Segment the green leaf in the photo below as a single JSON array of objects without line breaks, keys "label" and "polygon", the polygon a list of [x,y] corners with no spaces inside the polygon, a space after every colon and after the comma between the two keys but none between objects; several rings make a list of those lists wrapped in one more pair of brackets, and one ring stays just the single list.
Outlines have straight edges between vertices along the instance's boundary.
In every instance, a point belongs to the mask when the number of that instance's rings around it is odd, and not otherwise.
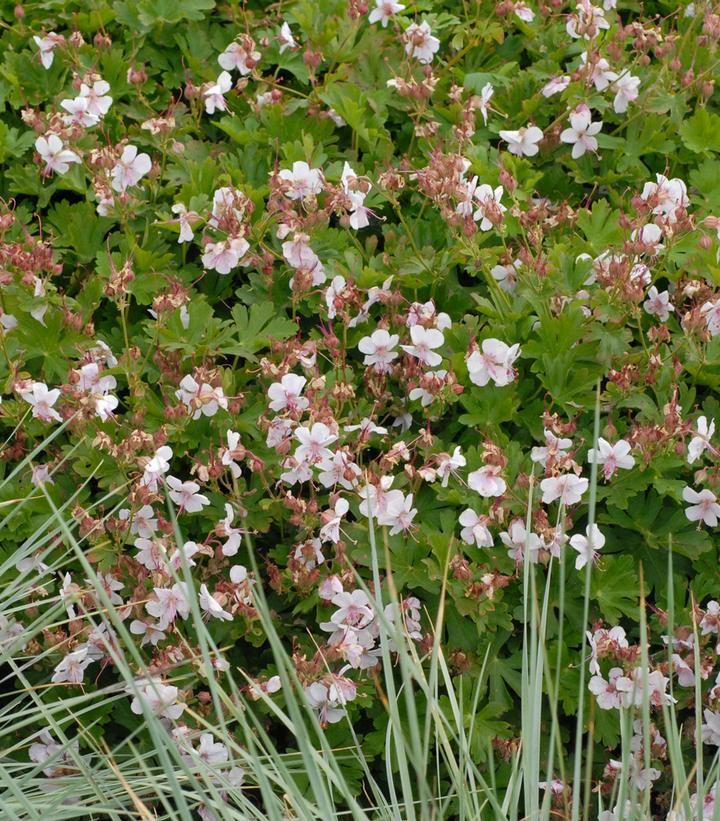
[{"label": "green leaf", "polygon": [[637,618],[639,602],[639,581],[635,571],[635,567],[633,557],[629,555],[602,557],[598,566],[592,569],[591,586],[591,597],[598,602],[601,611],[606,620],[611,623],[616,622],[623,615]]},{"label": "green leaf", "polygon": [[285,316],[278,316],[276,307],[270,302],[252,304],[249,309],[245,305],[237,304],[232,310],[232,317],[235,323],[238,336],[237,344],[223,348],[223,352],[230,355],[240,356],[250,361],[256,361],[256,353],[268,346],[271,341],[281,341],[288,338],[297,332],[297,325]]},{"label": "green leaf", "polygon": [[707,109],[701,108],[691,117],[683,122],[680,128],[680,135],[685,146],[690,150],[696,153],[720,153],[720,116],[709,113]]}]

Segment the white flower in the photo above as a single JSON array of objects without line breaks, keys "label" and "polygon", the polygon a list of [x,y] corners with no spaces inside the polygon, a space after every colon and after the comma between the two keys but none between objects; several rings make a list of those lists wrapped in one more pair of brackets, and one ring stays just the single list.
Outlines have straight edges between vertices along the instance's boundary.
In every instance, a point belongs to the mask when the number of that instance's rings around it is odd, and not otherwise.
[{"label": "white flower", "polygon": [[[661,244],[662,234],[662,229],[653,223],[650,223],[643,226],[639,229],[634,230],[631,234],[631,239],[642,244],[643,246],[647,246],[647,253],[656,254],[665,247]],[[643,248],[643,253],[646,251]]]},{"label": "white flower", "polygon": [[313,570],[325,561],[322,551],[322,544],[319,538],[314,538],[297,545],[293,554],[293,558],[309,570]]},{"label": "white flower", "polygon": [[597,151],[598,143],[595,135],[599,133],[602,127],[602,121],[592,122],[591,113],[586,107],[581,107],[570,114],[570,127],[564,130],[560,136],[561,141],[573,146],[571,154],[574,159],[581,157],[588,151]]},{"label": "white flower", "polygon": [[233,620],[232,614],[224,610],[217,600],[210,594],[206,585],[201,583],[199,594],[199,603],[202,610],[210,616],[216,618],[229,621]]},{"label": "white flower", "polygon": [[593,561],[598,550],[599,552],[605,544],[605,538],[595,523],[591,526],[586,527],[586,535],[577,534],[571,537],[570,542],[571,547],[579,553],[575,563],[576,570],[581,570],[588,562]]},{"label": "white flower", "polygon": [[614,99],[614,111],[617,113],[626,113],[629,102],[636,100],[638,96],[638,91],[640,84],[640,78],[632,75],[628,72],[622,74],[615,84],[616,95]]},{"label": "white flower", "polygon": [[705,321],[708,332],[714,337],[720,333],[720,299],[713,301],[708,301],[703,304],[700,309],[701,315]]},{"label": "white flower", "polygon": [[701,521],[709,527],[713,527],[717,526],[720,515],[720,504],[718,504],[716,495],[708,489],[703,489],[699,493],[687,486],[683,490],[682,496],[685,501],[692,505],[685,510],[686,517],[691,521]]},{"label": "white flower", "polygon": [[294,436],[300,443],[295,452],[295,459],[299,462],[305,462],[309,464],[318,464],[332,458],[332,453],[327,446],[337,440],[338,436],[332,433],[326,424],[318,422],[313,424],[311,428],[300,426],[294,432]]},{"label": "white flower", "polygon": [[182,203],[177,203],[172,206],[171,211],[178,216],[177,222],[180,227],[178,244],[192,241],[194,234],[192,228],[192,218],[198,216],[193,212],[188,212],[186,206]]},{"label": "white flower", "polygon": [[62,175],[68,171],[71,163],[81,163],[80,157],[73,151],[69,149],[65,149],[62,140],[56,135],[51,133],[43,137],[38,137],[35,143],[35,147],[41,158],[45,163],[44,173],[48,174],[55,172]]},{"label": "white flower", "polygon": [[607,682],[601,675],[592,676],[588,684],[589,689],[596,697],[598,707],[605,710],[618,709],[623,706],[627,706],[628,697],[632,692],[635,686],[633,680],[624,674],[622,669],[617,667],[610,669]]},{"label": "white flower", "polygon": [[287,48],[295,48],[297,44],[292,34],[289,24],[285,20],[282,24],[278,37],[280,44],[279,53],[282,54]]},{"label": "white flower", "polygon": [[202,258],[202,265],[209,270],[215,270],[218,274],[226,275],[239,264],[249,249],[249,243],[243,237],[235,237],[206,244]]},{"label": "white flower", "polygon": [[21,394],[22,398],[32,406],[32,416],[46,422],[53,421],[62,421],[60,415],[53,407],[60,395],[60,390],[56,389],[48,390],[47,385],[40,382],[33,382],[29,391],[23,391]]},{"label": "white flower", "polygon": [[441,478],[441,487],[447,487],[450,475],[455,474],[458,469],[466,465],[466,459],[462,454],[460,446],[456,446],[452,455],[447,453],[439,454],[437,458],[438,465],[437,468],[437,476]]},{"label": "white flower", "polygon": [[325,300],[328,310],[328,319],[334,319],[337,314],[336,301],[341,300],[341,296],[346,287],[347,283],[344,277],[340,275],[336,275],[332,280],[325,293]]},{"label": "white flower", "polygon": [[668,291],[659,292],[655,286],[652,286],[648,292],[646,301],[642,304],[645,310],[648,314],[657,316],[660,321],[664,322],[668,320],[670,312],[674,312],[674,307],[670,301],[670,296]]},{"label": "white flower", "polygon": [[565,90],[569,85],[571,81],[571,78],[567,76],[556,76],[546,83],[546,85],[542,88],[541,92],[544,97],[548,98]]},{"label": "white flower", "polygon": [[377,520],[380,525],[391,526],[390,535],[395,535],[410,529],[417,510],[412,507],[413,501],[413,494],[404,495],[401,490],[393,490],[388,493],[384,510],[377,515]]},{"label": "white flower", "polygon": [[183,582],[177,582],[170,588],[154,588],[155,599],[146,602],[145,608],[149,614],[158,620],[156,629],[165,630],[179,615],[184,619],[188,618],[190,609],[187,585]]},{"label": "white flower", "polygon": [[93,660],[88,654],[88,646],[84,645],[65,656],[56,667],[51,680],[54,683],[58,683],[67,682],[71,684],[78,684],[82,683],[85,670]]},{"label": "white flower", "polygon": [[368,210],[364,205],[364,201],[369,190],[369,186],[366,181],[363,190],[355,183],[359,179],[347,161],[344,164],[341,181],[343,189],[351,204],[349,224],[353,229],[357,230],[369,226]]},{"label": "white flower", "polygon": [[323,520],[326,522],[320,531],[319,536],[321,542],[326,542],[331,541],[336,545],[340,538],[340,526],[342,518],[346,515],[349,509],[349,504],[346,499],[341,498],[337,500],[334,508],[328,511],[323,514]]},{"label": "white flower", "polygon": [[149,488],[153,491],[157,491],[157,482],[169,469],[169,462],[173,454],[172,449],[168,446],[162,446],[157,450],[152,458],[145,467],[141,483]]},{"label": "white flower", "polygon": [[305,411],[309,406],[309,400],[301,395],[303,389],[307,381],[305,377],[291,373],[283,376],[279,383],[273,383],[268,390],[269,404],[270,409],[277,412],[285,410],[295,413]]},{"label": "white flower", "polygon": [[493,539],[487,526],[481,517],[473,510],[468,508],[459,515],[459,522],[462,527],[460,535],[462,540],[467,544],[471,544],[475,543],[478,548],[493,546]]},{"label": "white flower", "polygon": [[222,533],[227,539],[222,548],[223,555],[228,557],[236,555],[242,542],[242,530],[238,528],[233,527],[232,524],[234,517],[234,512],[231,504],[225,503],[226,518],[219,525],[218,532],[222,531]]},{"label": "white flower", "polygon": [[622,439],[612,445],[603,438],[598,438],[598,449],[591,448],[588,453],[588,462],[602,465],[605,480],[610,480],[618,469],[631,469],[635,463],[634,457],[630,455],[631,447],[629,443]]},{"label": "white flower", "polygon": [[147,682],[140,682],[140,695],[135,697],[131,703],[131,711],[138,716],[143,714],[143,704],[156,716],[174,720],[179,719],[183,712],[185,705],[177,702],[179,691],[177,687],[164,684],[157,679]]},{"label": "white flower", "polygon": [[79,98],[86,100],[87,112],[98,119],[102,119],[108,112],[114,99],[108,95],[110,88],[109,82],[99,79],[90,86],[84,83],[80,85]]},{"label": "white flower", "polygon": [[79,96],[75,98],[70,98],[62,100],[60,106],[68,112],[63,118],[64,122],[69,125],[75,123],[87,128],[95,125],[99,122],[98,117],[90,113],[88,109],[89,103],[87,99]]},{"label": "white flower", "polygon": [[124,149],[119,161],[111,170],[113,190],[122,193],[129,187],[137,184],[150,170],[152,166],[152,162],[148,154],[142,153],[138,154],[138,148],[132,145],[127,145]]},{"label": "white flower", "polygon": [[291,170],[284,169],[279,172],[278,177],[282,180],[290,184],[285,193],[289,199],[304,199],[319,194],[323,189],[323,176],[321,170],[312,168],[305,161],[295,161]]},{"label": "white flower", "polygon": [[523,562],[526,549],[529,563],[537,562],[539,550],[543,547],[542,541],[537,534],[527,531],[524,523],[522,519],[516,518],[510,525],[507,532],[500,533],[501,540],[508,548],[508,557],[519,563]]},{"label": "white flower", "polygon": [[251,50],[250,51],[242,44],[234,41],[228,45],[223,53],[219,55],[218,62],[223,69],[227,72],[237,69],[241,75],[245,76],[249,74],[257,63],[261,58],[260,52]]},{"label": "white flower", "polygon": [[46,70],[50,69],[54,59],[54,50],[64,42],[64,38],[54,32],[50,32],[42,38],[34,34],[33,39],[38,48],[40,60],[43,66]]},{"label": "white flower", "polygon": [[582,52],[580,56],[581,62],[587,71],[588,66],[590,67],[589,76],[590,80],[598,91],[603,91],[613,82],[619,77],[615,72],[611,70],[609,62],[604,57],[597,57],[588,65],[588,60],[587,52]]},{"label": "white flower", "polygon": [[[479,223],[480,230],[485,231],[491,230],[494,224],[493,220],[498,221],[502,220],[502,214],[508,209],[500,203],[504,190],[502,186],[498,186],[493,189],[489,184],[482,184],[474,188],[474,195],[477,207],[473,215],[473,219]],[[475,185],[478,178],[474,178]]]},{"label": "white flower", "polygon": [[575,504],[580,501],[582,496],[588,488],[589,483],[587,479],[579,477],[573,474],[564,474],[564,475],[544,479],[540,484],[543,493],[542,500],[543,504],[549,504],[557,500],[566,507]]},{"label": "white flower", "polygon": [[492,380],[496,386],[501,387],[508,385],[514,380],[515,374],[513,363],[520,354],[520,347],[518,343],[510,346],[497,339],[491,338],[482,341],[480,351],[476,350],[467,358],[466,362],[469,377],[472,383],[481,387],[486,385]]},{"label": "white flower", "polygon": [[535,14],[529,6],[522,0],[516,0],[513,7],[513,11],[519,19],[525,22],[531,22],[535,19]]},{"label": "white flower", "polygon": [[230,91],[233,85],[231,76],[228,71],[223,71],[218,77],[215,83],[210,85],[204,90],[203,94],[205,102],[205,109],[208,114],[212,114],[216,111],[227,111],[227,104],[224,95]]},{"label": "white flower", "polygon": [[489,105],[491,99],[494,93],[494,88],[491,83],[486,83],[481,90],[481,93],[479,97],[474,98],[475,107],[479,110],[483,118],[484,124],[487,125]]},{"label": "white flower", "polygon": [[415,325],[409,329],[413,345],[401,345],[401,348],[410,355],[417,358],[422,364],[430,367],[438,365],[442,362],[442,356],[434,352],[434,349],[441,347],[444,343],[444,336],[442,332],[434,328],[428,329],[420,325]]},{"label": "white flower", "polygon": [[373,24],[379,21],[384,29],[390,20],[391,16],[405,9],[405,5],[400,4],[394,0],[375,0],[376,8],[370,11],[368,19],[369,23]]},{"label": "white flower", "polygon": [[565,438],[560,438],[554,435],[552,431],[544,428],[544,434],[546,443],[544,447],[533,447],[531,451],[531,461],[542,464],[544,468],[550,455],[555,459],[561,458],[565,456],[567,451],[573,444],[571,439]]},{"label": "white flower", "polygon": [[499,264],[494,266],[490,271],[491,275],[495,279],[502,290],[508,293],[512,292],[515,288],[517,283],[517,275],[523,265],[519,259],[508,265],[503,265]]},{"label": "white flower", "polygon": [[228,402],[221,387],[214,388],[207,383],[199,384],[191,375],[187,375],[181,380],[179,389],[175,393],[176,397],[181,400],[192,413],[192,419],[197,420],[202,415],[212,417],[218,412],[219,408],[228,409]]},{"label": "white flower", "polygon": [[372,366],[377,373],[382,374],[390,372],[393,360],[397,358],[398,352],[394,350],[399,341],[399,335],[391,335],[387,330],[378,329],[369,336],[363,337],[358,344],[358,349],[365,355],[363,362],[366,366]]},{"label": "white flower", "polygon": [[523,127],[516,131],[510,131],[504,130],[499,132],[500,138],[508,142],[508,152],[519,157],[525,156],[530,157],[537,155],[539,149],[537,144],[543,139],[543,133],[541,129],[535,126]]},{"label": "white flower", "polygon": [[406,54],[416,59],[422,64],[428,64],[432,62],[434,53],[438,51],[441,42],[433,36],[427,21],[423,21],[420,25],[413,23],[405,30],[403,36]]},{"label": "white flower", "polygon": [[702,726],[702,737],[704,743],[716,746],[720,746],[720,713],[714,712],[709,709],[704,709],[704,713],[705,722]]},{"label": "white flower", "polygon": [[707,449],[714,450],[709,441],[714,434],[715,430],[715,421],[711,420],[709,425],[705,416],[700,416],[697,421],[697,431],[693,437],[688,447],[687,460],[689,464],[694,463],[702,454]]},{"label": "white flower", "polygon": [[499,475],[501,469],[496,466],[488,465],[472,472],[468,476],[468,486],[485,498],[501,496],[507,490],[507,485],[504,479]]},{"label": "white flower", "polygon": [[647,202],[653,202],[652,213],[668,217],[672,223],[676,218],[676,211],[681,208],[686,209],[689,204],[686,185],[682,179],[676,178],[669,179],[661,174],[656,174],[656,182],[645,183],[640,198]]},{"label": "white flower", "polygon": [[198,484],[192,481],[182,482],[174,476],[168,476],[167,481],[167,485],[171,488],[169,495],[173,502],[178,505],[181,511],[192,513],[201,511],[203,507],[210,504],[209,500],[204,496],[196,492],[201,488]]}]

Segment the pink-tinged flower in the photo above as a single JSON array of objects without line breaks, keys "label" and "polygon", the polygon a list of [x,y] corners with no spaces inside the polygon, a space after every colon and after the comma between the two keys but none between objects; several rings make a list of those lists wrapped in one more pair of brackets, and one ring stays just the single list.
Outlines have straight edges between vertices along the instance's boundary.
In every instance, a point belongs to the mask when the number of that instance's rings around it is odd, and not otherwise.
[{"label": "pink-tinged flower", "polygon": [[137,715],[142,715],[144,706],[157,716],[175,721],[179,719],[183,712],[185,705],[177,702],[179,691],[177,687],[163,684],[159,679],[138,682],[140,695],[132,699],[131,706],[132,712]]},{"label": "pink-tinged flower", "polygon": [[222,240],[215,243],[209,243],[205,246],[205,250],[202,259],[203,267],[209,270],[215,270],[218,274],[225,275],[238,265],[249,249],[249,243],[243,238],[238,237],[231,239]]},{"label": "pink-tinged flower", "polygon": [[365,355],[363,362],[366,366],[372,366],[375,371],[380,374],[390,373],[393,361],[398,357],[398,352],[394,350],[399,341],[399,335],[391,335],[387,330],[378,329],[369,336],[363,337],[358,344],[358,349]]},{"label": "pink-tinged flower", "polygon": [[493,189],[489,184],[482,184],[474,188],[474,196],[477,207],[473,215],[474,221],[479,222],[479,227],[481,231],[487,231],[492,230],[493,226],[502,222],[502,214],[507,210],[505,206],[501,204],[501,199],[504,192],[503,186],[498,186]]},{"label": "pink-tinged flower", "polygon": [[466,459],[462,454],[460,446],[456,446],[452,455],[445,453],[437,455],[437,467],[436,471],[437,477],[441,479],[441,487],[447,487],[450,476],[454,474],[457,478],[457,472],[461,467],[465,467],[467,463]]},{"label": "pink-tinged flower", "polygon": [[54,50],[64,43],[64,37],[53,32],[50,32],[42,37],[34,35],[33,40],[38,47],[40,60],[44,68],[47,70],[51,68],[54,58]]},{"label": "pink-tinged flower", "polygon": [[603,9],[592,5],[589,0],[582,0],[576,6],[576,13],[569,16],[566,25],[566,31],[574,39],[582,38],[588,40],[592,39],[597,36],[600,30],[607,30],[610,26],[609,22],[605,19]]},{"label": "pink-tinged flower", "polygon": [[639,94],[640,78],[632,75],[628,71],[619,77],[614,86],[616,93],[613,104],[615,113],[626,113],[629,102],[636,100]]},{"label": "pink-tinged flower", "polygon": [[404,495],[401,490],[392,490],[388,492],[383,512],[378,513],[377,518],[378,524],[391,527],[389,535],[394,535],[411,530],[412,522],[417,513],[417,509],[413,508],[413,494]]},{"label": "pink-tinged flower", "polygon": [[490,101],[494,93],[494,88],[491,83],[486,83],[481,90],[480,95],[477,95],[472,98],[471,102],[475,109],[480,111],[485,125],[487,125],[488,116],[488,112],[490,108]]},{"label": "pink-tinged flower", "polygon": [[704,709],[704,713],[705,722],[702,726],[702,737],[704,743],[720,747],[720,713],[711,711],[710,709]]},{"label": "pink-tinged flower", "polygon": [[169,462],[173,454],[172,449],[168,446],[160,446],[145,467],[141,483],[149,488],[153,491],[157,491],[157,482],[169,469]]},{"label": "pink-tinged flower", "polygon": [[592,448],[589,450],[587,459],[589,463],[596,463],[602,466],[603,470],[603,474],[606,481],[610,480],[618,469],[631,469],[635,463],[634,457],[630,454],[631,448],[630,444],[626,441],[622,439],[612,445],[603,438],[598,438],[598,449]]},{"label": "pink-tinged flower", "polygon": [[652,286],[648,292],[647,298],[643,305],[644,310],[650,315],[657,316],[660,321],[664,322],[668,320],[670,312],[674,312],[674,307],[670,301],[670,296],[668,291],[659,292],[655,286]]},{"label": "pink-tinged flower", "polygon": [[60,683],[67,682],[70,684],[79,684],[83,682],[85,669],[92,663],[93,659],[89,656],[87,645],[84,645],[65,656],[56,667],[51,680],[54,683]]},{"label": "pink-tinged flower", "polygon": [[440,42],[437,38],[433,36],[429,25],[426,20],[420,24],[412,23],[405,31],[403,35],[406,54],[416,59],[422,64],[428,64],[432,62],[433,56],[439,49]]},{"label": "pink-tinged flower", "polygon": [[642,250],[643,253],[657,254],[664,247],[661,242],[662,238],[662,229],[654,223],[649,223],[631,233],[631,239],[635,242],[647,247]]},{"label": "pink-tinged flower", "polygon": [[280,31],[277,38],[280,44],[279,53],[283,54],[285,50],[294,48],[298,45],[292,34],[289,24],[285,20],[282,24]]},{"label": "pink-tinged flower", "polygon": [[401,348],[410,355],[416,358],[424,365],[432,367],[438,365],[442,362],[442,356],[433,350],[440,347],[444,344],[444,336],[442,332],[434,328],[429,329],[419,325],[414,325],[410,330],[412,345],[401,345]]},{"label": "pink-tinged flower", "polygon": [[233,526],[234,512],[231,504],[225,503],[224,507],[226,515],[224,520],[221,521],[217,529],[218,535],[224,536],[226,540],[222,547],[222,551],[223,555],[228,557],[236,555],[240,547],[242,540],[242,530]]},{"label": "pink-tinged flower", "polygon": [[127,188],[138,184],[141,179],[150,171],[152,164],[150,156],[144,153],[139,154],[136,146],[126,145],[120,159],[111,171],[113,190],[120,193],[125,192]]},{"label": "pink-tinged flower", "polygon": [[261,53],[254,50],[254,43],[248,38],[247,43],[242,43],[234,41],[228,45],[223,53],[219,55],[218,62],[223,69],[227,72],[237,69],[241,75],[245,76],[249,74],[261,58]]},{"label": "pink-tinged flower", "polygon": [[50,475],[50,470],[49,465],[45,464],[31,465],[31,482],[36,487],[40,487],[45,484],[56,484]]},{"label": "pink-tinged flower", "polygon": [[515,288],[517,284],[518,274],[522,266],[522,262],[519,259],[508,265],[503,265],[499,264],[494,266],[490,271],[491,275],[496,281],[501,289],[507,293],[511,293]]},{"label": "pink-tinged flower", "polygon": [[518,0],[513,5],[513,11],[518,18],[519,19],[525,22],[531,22],[535,19],[535,14],[531,8],[522,0]]},{"label": "pink-tinged flower", "polygon": [[175,393],[176,397],[183,403],[192,414],[193,421],[199,419],[201,415],[212,417],[221,409],[228,410],[228,402],[221,387],[213,387],[206,383],[200,385],[189,373],[181,380],[179,388]]},{"label": "pink-tinged flower", "polygon": [[176,619],[178,615],[184,619],[188,618],[190,609],[187,585],[183,582],[177,582],[170,588],[154,588],[154,599],[146,603],[145,608],[150,615],[157,619],[157,629],[164,630]]},{"label": "pink-tinged flower", "polygon": [[527,126],[515,131],[504,130],[499,132],[499,136],[508,143],[508,152],[519,157],[525,156],[530,157],[537,155],[539,149],[538,144],[543,138],[543,133],[541,129],[535,126]]},{"label": "pink-tinged flower", "polygon": [[365,198],[371,187],[366,180],[362,188],[357,185],[357,176],[346,160],[342,173],[341,182],[345,194],[350,201],[351,205],[349,210],[350,212],[349,224],[353,229],[358,230],[369,225],[368,215],[369,211],[364,205]]},{"label": "pink-tinged flower", "polygon": [[609,62],[604,57],[596,57],[589,64],[587,52],[582,52],[580,56],[581,62],[587,72],[589,67],[588,77],[598,91],[603,91],[613,82],[618,78],[618,74],[611,70]]},{"label": "pink-tinged flower", "polygon": [[53,407],[60,395],[60,390],[56,389],[48,390],[47,385],[41,382],[33,382],[29,390],[21,392],[21,397],[32,406],[32,416],[46,422],[55,421],[62,421],[60,415]]},{"label": "pink-tinged flower", "polygon": [[98,117],[89,111],[89,104],[87,98],[79,97],[62,100],[60,104],[68,113],[62,117],[66,124],[78,124],[85,128],[91,127],[97,124],[99,121]]},{"label": "pink-tinged flower", "polygon": [[680,687],[693,687],[695,683],[695,676],[693,668],[678,654],[674,653],[672,656],[673,669],[677,676],[677,680]]},{"label": "pink-tinged flower", "polygon": [[682,495],[683,499],[692,505],[685,510],[686,517],[692,522],[702,522],[708,526],[713,527],[717,526],[720,515],[720,504],[718,504],[716,495],[708,489],[703,489],[699,493],[687,486],[683,490]]},{"label": "pink-tinged flower", "polygon": [[531,461],[542,464],[545,468],[548,458],[560,459],[567,455],[566,452],[573,444],[571,439],[558,437],[550,430],[544,428],[545,443],[545,447],[533,447],[531,451]]},{"label": "pink-tinged flower", "polygon": [[630,677],[626,676],[621,668],[614,667],[610,670],[607,681],[600,675],[592,676],[589,682],[589,690],[596,696],[598,707],[604,710],[617,709],[627,704],[628,695],[634,690],[634,682]]},{"label": "pink-tinged flower", "polygon": [[591,526],[586,527],[586,535],[577,534],[571,537],[570,542],[571,547],[579,554],[576,559],[575,566],[576,570],[580,570],[587,564],[595,560],[598,551],[602,549],[605,544],[605,538],[595,523]]},{"label": "pink-tinged flower", "polygon": [[569,85],[571,81],[571,78],[567,76],[557,76],[550,79],[542,89],[541,92],[544,97],[548,98],[565,90]]},{"label": "pink-tinged flower", "polygon": [[493,538],[485,522],[485,519],[473,510],[469,508],[461,513],[459,517],[459,524],[463,526],[460,535],[462,540],[468,544],[474,544],[479,548],[493,546]]},{"label": "pink-tinged flower", "polygon": [[215,83],[206,87],[203,93],[205,104],[205,109],[208,114],[213,114],[217,111],[227,111],[227,104],[224,95],[230,91],[233,85],[231,76],[228,71],[223,71],[218,77]]},{"label": "pink-tinged flower", "polygon": [[583,494],[587,491],[589,483],[587,479],[579,477],[573,474],[565,474],[563,475],[544,479],[540,484],[543,493],[542,500],[543,504],[549,504],[557,500],[566,507],[573,505],[580,501]]},{"label": "pink-tinged flower", "polygon": [[701,307],[700,311],[701,315],[705,321],[708,332],[714,337],[720,333],[720,299],[705,302]]},{"label": "pink-tinged flower", "polygon": [[687,458],[688,463],[692,464],[708,449],[715,454],[715,450],[710,444],[710,440],[715,431],[715,424],[714,420],[710,420],[709,426],[705,416],[700,416],[697,421],[697,429],[688,447]]},{"label": "pink-tinged flower", "polygon": [[351,592],[341,592],[335,595],[331,601],[338,609],[331,617],[332,623],[337,626],[346,626],[361,630],[373,621],[374,617],[370,602],[364,591],[357,589]]},{"label": "pink-tinged flower", "polygon": [[289,184],[284,194],[289,198],[295,200],[302,200],[322,193],[324,180],[321,169],[311,168],[306,161],[297,161],[293,163],[292,170],[284,169],[278,172],[278,178]]},{"label": "pink-tinged flower", "polygon": [[588,151],[595,152],[599,146],[595,135],[599,133],[602,127],[602,121],[592,122],[590,110],[585,106],[581,106],[570,114],[570,127],[564,130],[560,136],[561,141],[572,146],[571,158],[576,159],[582,156]]},{"label": "pink-tinged flower", "polygon": [[325,558],[322,552],[322,541],[318,538],[312,538],[296,546],[292,557],[308,570],[312,570],[324,562]]},{"label": "pink-tinged flower", "polygon": [[48,174],[56,172],[61,175],[68,171],[71,163],[80,163],[81,159],[75,152],[69,149],[65,149],[63,142],[57,135],[51,133],[46,136],[37,138],[35,145],[36,150],[45,164],[43,173]]},{"label": "pink-tinged flower", "polygon": [[317,422],[310,428],[302,426],[297,428],[294,432],[294,436],[300,444],[296,449],[294,456],[297,461],[309,464],[318,464],[332,458],[332,453],[327,446],[336,441],[338,436],[332,433],[326,424]]},{"label": "pink-tinged flower", "polygon": [[652,204],[652,214],[669,217],[671,221],[675,221],[677,210],[681,208],[686,209],[689,204],[686,185],[684,181],[678,178],[669,179],[661,174],[656,174],[656,182],[645,183],[640,199]]},{"label": "pink-tinged flower", "polygon": [[223,609],[219,602],[208,591],[206,584],[201,584],[199,594],[199,604],[201,608],[207,615],[211,617],[229,621],[233,621],[233,615]]},{"label": "pink-tinged flower", "polygon": [[720,627],[720,603],[714,600],[712,600],[707,603],[704,616],[700,622],[701,631],[701,635],[707,635],[713,633],[718,634]]},{"label": "pink-tinged flower", "polygon": [[192,227],[193,221],[199,218],[195,212],[188,212],[186,206],[182,203],[177,203],[172,206],[171,211],[177,215],[177,222],[180,228],[178,244],[192,241],[194,235]]},{"label": "pink-tinged flower", "polygon": [[337,306],[342,304],[342,295],[346,288],[347,284],[345,278],[341,275],[336,275],[332,280],[325,292],[325,300],[328,310],[328,319],[334,319],[337,314]]},{"label": "pink-tinged flower", "polygon": [[376,7],[370,11],[368,18],[370,25],[380,21],[383,28],[387,27],[388,23],[393,15],[398,13],[406,8],[405,5],[399,3],[394,0],[375,0]]},{"label": "pink-tinged flower", "polygon": [[508,549],[508,556],[518,563],[522,563],[526,554],[530,563],[535,563],[538,559],[538,554],[543,545],[542,541],[538,535],[527,531],[523,519],[517,518],[511,522],[507,532],[500,533],[500,540],[505,544]]},{"label": "pink-tinged flower", "polygon": [[331,692],[332,688],[321,682],[315,682],[304,689],[304,692],[311,707],[318,712],[318,718],[322,726],[339,722],[345,716],[346,712],[344,708],[345,700],[338,700],[338,697],[334,698]]},{"label": "pink-tinged flower", "polygon": [[329,458],[324,460],[321,465],[321,471],[318,475],[318,480],[324,488],[331,488],[338,484],[346,490],[353,490],[357,485],[362,471],[345,450],[338,450]]},{"label": "pink-tinged flower", "polygon": [[346,499],[341,498],[337,500],[334,508],[324,512],[321,517],[325,523],[320,531],[319,536],[321,542],[333,542],[335,545],[340,539],[340,526],[342,519],[347,513],[349,509],[349,504]]},{"label": "pink-tinged flower", "polygon": [[201,511],[203,507],[210,504],[209,500],[204,496],[196,492],[201,488],[198,484],[192,481],[182,482],[174,476],[168,476],[166,482],[170,489],[169,495],[173,502],[179,507],[181,511],[192,513]]},{"label": "pink-tinged flower", "polygon": [[490,465],[481,468],[472,472],[468,475],[468,486],[473,490],[479,493],[482,497],[487,498],[500,496],[506,492],[507,485],[504,479],[500,476],[501,470],[498,466]]},{"label": "pink-tinged flower", "polygon": [[108,112],[114,99],[108,95],[110,88],[109,83],[99,78],[90,86],[84,83],[80,85],[79,97],[87,101],[87,112],[98,119],[102,119]]},{"label": "pink-tinged flower", "polygon": [[520,354],[520,347],[518,343],[510,346],[499,340],[492,338],[481,341],[481,351],[474,350],[466,360],[470,381],[474,384],[482,387],[492,380],[496,386],[502,387],[511,383],[515,377],[515,371],[513,364]]},{"label": "pink-tinged flower", "polygon": [[270,410],[279,411],[288,410],[292,413],[301,413],[310,407],[309,400],[300,395],[307,381],[306,377],[291,373],[286,373],[279,382],[274,382],[268,389],[268,396],[270,400]]}]

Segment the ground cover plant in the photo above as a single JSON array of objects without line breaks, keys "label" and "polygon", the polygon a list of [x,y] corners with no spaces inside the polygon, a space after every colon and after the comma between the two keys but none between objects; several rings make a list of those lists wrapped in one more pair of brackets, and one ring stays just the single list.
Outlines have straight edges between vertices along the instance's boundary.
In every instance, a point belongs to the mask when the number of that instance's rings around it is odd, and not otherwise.
[{"label": "ground cover plant", "polygon": [[720,317],[720,113],[715,95],[720,8],[711,2],[675,3],[339,0],[264,3],[205,0],[42,0],[0,6],[0,747],[3,814],[9,819],[239,819],[720,818],[715,798],[720,742],[720,592],[718,588]]}]

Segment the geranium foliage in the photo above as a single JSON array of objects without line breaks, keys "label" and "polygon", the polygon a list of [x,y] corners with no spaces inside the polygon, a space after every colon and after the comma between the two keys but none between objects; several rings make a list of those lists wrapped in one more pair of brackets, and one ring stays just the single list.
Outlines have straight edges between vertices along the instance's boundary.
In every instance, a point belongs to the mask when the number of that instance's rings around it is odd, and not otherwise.
[{"label": "geranium foliage", "polygon": [[[692,716],[698,676],[706,756],[719,747],[717,561],[720,351],[720,112],[714,99],[720,11],[713,3],[467,2],[308,0],[275,4],[205,0],[72,0],[3,7],[0,71],[0,422],[4,478],[33,451],[32,464],[4,484],[2,557],[13,562],[3,581],[32,577],[28,599],[1,628],[4,651],[35,662],[24,673],[47,703],[117,681],[111,651],[116,629],[102,618],[101,595],[61,533],[41,556],[25,546],[52,509],[68,504],[88,561],[156,678],[92,716],[109,743],[134,729],[144,708],[164,718],[177,744],[239,784],[244,776],[196,720],[207,708],[191,611],[199,606],[218,648],[213,676],[241,669],[248,694],[285,698],[253,599],[262,584],[308,700],[333,743],[344,744],[348,714],[370,761],[384,755],[385,710],[378,682],[380,620],[397,618],[420,657],[432,647],[440,602],[445,601],[440,640],[457,687],[487,674],[471,746],[481,767],[491,746],[511,760],[519,742],[524,573],[528,562],[539,581],[554,569],[548,590],[547,661],[571,750],[581,668],[596,747],[592,777],[610,793],[621,729],[609,711],[640,706],[648,690],[654,719],[668,703]],[[652,781],[654,807],[667,808],[672,776],[660,730],[636,775],[640,790]],[[378,536],[381,585],[399,595],[400,609],[376,612],[369,529]],[[29,642],[21,637],[29,618],[51,601],[62,601],[61,618]],[[44,762],[56,741],[38,725],[26,758]],[[569,789],[559,780],[550,784],[559,807],[567,804]],[[638,625],[641,593],[647,604],[648,642]],[[273,713],[259,699],[256,711],[273,733]],[[151,753],[154,740],[140,734],[136,743]],[[668,599],[669,551],[675,601]],[[581,618],[589,581],[589,623]]]}]

